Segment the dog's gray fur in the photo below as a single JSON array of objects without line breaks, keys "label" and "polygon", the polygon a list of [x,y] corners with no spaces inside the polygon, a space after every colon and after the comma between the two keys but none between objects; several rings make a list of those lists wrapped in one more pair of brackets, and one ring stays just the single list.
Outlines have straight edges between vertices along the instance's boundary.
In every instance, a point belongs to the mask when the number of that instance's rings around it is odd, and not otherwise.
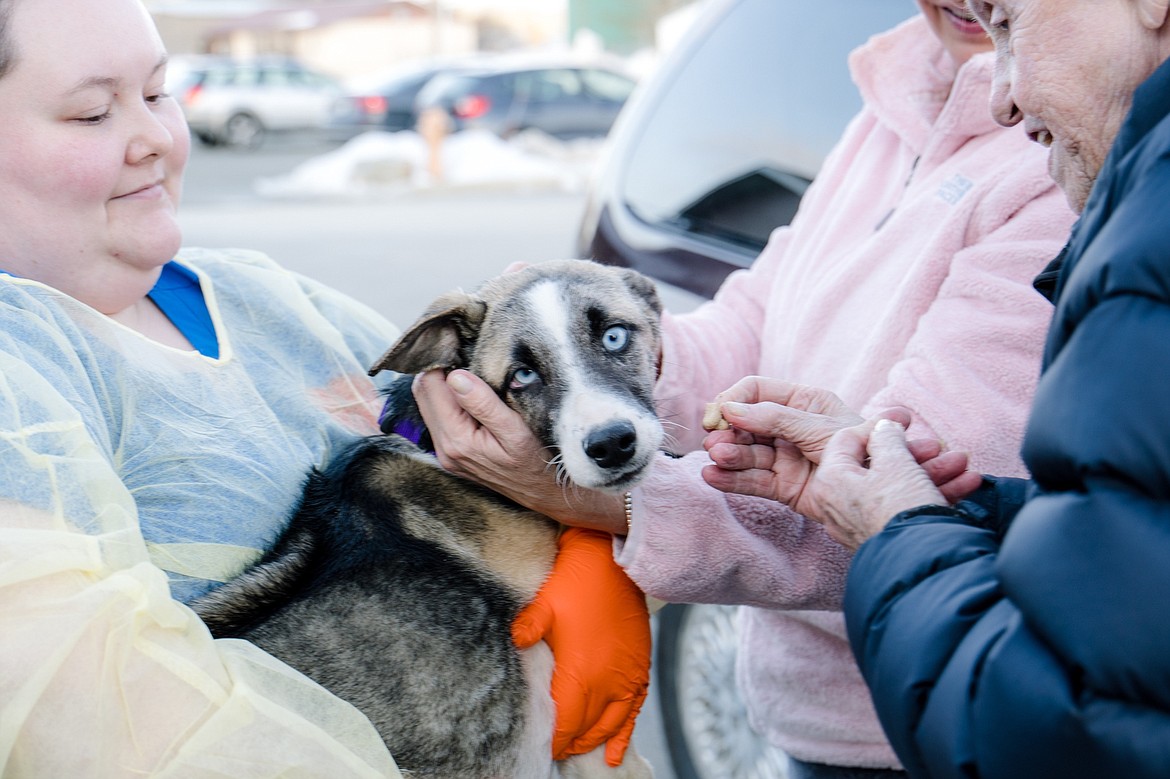
[{"label": "dog's gray fur", "polygon": [[[544,644],[519,654],[509,638],[512,619],[536,592],[552,567],[559,525],[485,489],[450,475],[406,439],[391,434],[358,441],[309,478],[302,502],[284,534],[258,564],[192,605],[217,636],[245,637],[309,675],[362,710],[378,729],[401,767],[410,776],[477,779],[551,776],[552,703],[547,689],[552,664]],[[372,368],[411,374],[434,367],[465,367],[482,377],[530,425],[569,484],[621,491],[638,481],[663,439],[651,402],[658,353],[660,304],[651,282],[638,274],[581,261],[545,263],[497,278],[472,295],[457,292],[440,297]],[[649,766],[630,749],[621,768],[608,769],[598,751],[562,764],[564,776],[649,777]]]}]

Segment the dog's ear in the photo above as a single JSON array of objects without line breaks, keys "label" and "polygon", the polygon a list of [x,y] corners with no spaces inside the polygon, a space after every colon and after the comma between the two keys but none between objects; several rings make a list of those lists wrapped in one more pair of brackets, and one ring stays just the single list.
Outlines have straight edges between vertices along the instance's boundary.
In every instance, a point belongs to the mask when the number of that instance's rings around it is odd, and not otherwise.
[{"label": "dog's ear", "polygon": [[386,369],[412,374],[439,367],[448,368],[465,367],[468,346],[474,342],[487,311],[487,303],[463,292],[455,291],[443,295],[436,299],[424,313],[368,371],[371,376]]},{"label": "dog's ear", "polygon": [[654,282],[648,277],[641,273],[631,269],[619,268],[618,270],[623,280],[631,290],[644,300],[655,315],[660,315],[664,310]]}]

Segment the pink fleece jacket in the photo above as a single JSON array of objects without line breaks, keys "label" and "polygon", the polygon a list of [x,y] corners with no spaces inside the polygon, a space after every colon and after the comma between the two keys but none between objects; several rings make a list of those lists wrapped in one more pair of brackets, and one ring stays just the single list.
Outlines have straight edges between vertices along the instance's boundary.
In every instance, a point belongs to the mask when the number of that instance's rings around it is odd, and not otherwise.
[{"label": "pink fleece jacket", "polygon": [[1002,476],[1024,472],[1017,450],[1037,376],[1050,306],[1031,286],[1031,280],[1059,251],[1075,218],[1048,175],[1046,151],[1028,140],[1022,128],[1002,129],[989,116],[992,55],[976,56],[958,71],[919,16],[854,51],[849,63],[865,104],[829,157],[790,227],[778,229],[753,267],[730,276],[714,300],[690,314],[664,317],[665,351],[657,397],[663,417],[684,427],[675,434],[686,457],[660,462],[634,496],[632,533],[616,547],[617,559],[646,592],[668,601],[744,604],[738,676],[754,726],[774,744],[802,760],[845,766],[896,767],[845,638],[840,605],[850,554],[827,538],[820,526],[770,501],[719,493],[705,485],[698,471],[709,461],[699,447],[703,404],[747,374],[768,375],[831,389],[863,415],[897,404],[913,411],[912,437],[937,436],[953,449],[969,451],[974,468]]}]

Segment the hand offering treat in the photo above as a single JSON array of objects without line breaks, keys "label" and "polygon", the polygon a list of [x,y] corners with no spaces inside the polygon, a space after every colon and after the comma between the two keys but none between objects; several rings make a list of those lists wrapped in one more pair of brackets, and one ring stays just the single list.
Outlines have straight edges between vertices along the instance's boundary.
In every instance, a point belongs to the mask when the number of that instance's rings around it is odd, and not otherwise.
[{"label": "hand offering treat", "polygon": [[731,427],[722,416],[721,411],[721,404],[717,403],[707,403],[702,422],[703,428],[708,431],[721,430],[725,430]]}]

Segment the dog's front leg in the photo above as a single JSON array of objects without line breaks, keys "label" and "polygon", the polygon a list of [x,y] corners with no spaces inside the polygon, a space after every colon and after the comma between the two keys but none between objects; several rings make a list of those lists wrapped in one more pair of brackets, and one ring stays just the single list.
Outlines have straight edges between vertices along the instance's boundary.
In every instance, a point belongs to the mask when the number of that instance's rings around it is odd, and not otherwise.
[{"label": "dog's front leg", "polygon": [[559,776],[556,765],[552,759],[552,739],[555,720],[555,705],[551,696],[551,679],[554,666],[552,651],[545,642],[540,641],[531,647],[520,652],[529,693],[525,733],[518,745],[519,752],[516,762],[518,779],[555,779]]},{"label": "dog's front leg", "polygon": [[517,777],[550,777],[562,779],[653,779],[653,771],[649,764],[630,746],[621,765],[615,768],[606,764],[604,744],[588,754],[575,756],[554,764],[550,759],[552,736],[555,725],[555,704],[551,695],[551,680],[554,664],[552,652],[543,641],[522,652],[525,674],[529,687],[528,726],[521,747],[521,757],[518,763]]},{"label": "dog's front leg", "polygon": [[604,744],[587,754],[574,756],[558,763],[561,779],[652,779],[654,774],[650,765],[640,754],[636,753],[633,743],[627,750],[622,763],[616,767],[609,766],[605,760],[605,746]]}]

